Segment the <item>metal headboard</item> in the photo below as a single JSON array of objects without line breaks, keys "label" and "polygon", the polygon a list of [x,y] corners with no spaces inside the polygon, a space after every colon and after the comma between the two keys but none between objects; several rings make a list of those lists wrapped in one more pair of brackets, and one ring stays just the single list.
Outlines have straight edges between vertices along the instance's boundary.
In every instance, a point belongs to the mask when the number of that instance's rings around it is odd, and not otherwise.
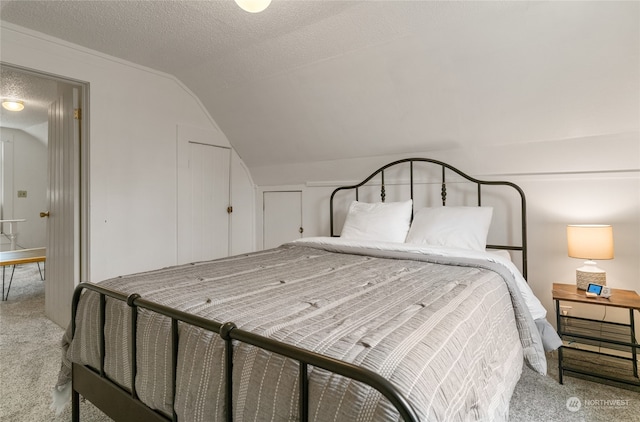
[{"label": "metal headboard", "polygon": [[448,164],[437,160],[425,158],[408,158],[395,161],[385,165],[374,172],[360,183],[354,185],[338,187],[332,193],[330,199],[330,228],[332,237],[337,237],[334,230],[334,207],[333,203],[336,193],[343,190],[355,190],[355,199],[358,200],[359,196],[359,188],[363,186],[372,179],[379,174],[381,175],[381,185],[380,196],[382,203],[386,199],[385,176],[385,170],[397,165],[408,163],[410,170],[410,198],[414,200],[414,163],[419,162],[430,163],[441,167],[441,193],[442,205],[446,207],[447,192],[446,169],[453,171],[468,181],[477,185],[477,205],[482,206],[482,185],[500,185],[509,187],[515,189],[520,196],[521,202],[521,245],[487,245],[488,249],[510,250],[515,251],[521,251],[522,255],[522,273],[525,279],[527,279],[527,238],[526,215],[526,201],[524,192],[519,186],[511,182],[503,181],[494,181],[480,180],[470,176]]}]

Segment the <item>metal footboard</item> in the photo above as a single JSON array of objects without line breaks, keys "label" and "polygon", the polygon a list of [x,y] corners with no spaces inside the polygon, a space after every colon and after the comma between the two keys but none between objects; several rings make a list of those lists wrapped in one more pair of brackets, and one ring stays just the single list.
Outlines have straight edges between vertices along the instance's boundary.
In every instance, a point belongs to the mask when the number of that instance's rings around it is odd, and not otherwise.
[{"label": "metal footboard", "polygon": [[[100,365],[96,370],[73,363],[73,374],[72,409],[74,422],[80,422],[79,396],[81,394],[108,415],[118,421],[139,420],[178,421],[175,406],[178,347],[178,322],[184,323],[216,333],[225,341],[225,390],[226,421],[233,421],[233,381],[232,377],[233,357],[233,339],[297,361],[299,365],[299,421],[309,421],[309,392],[308,366],[311,365],[363,383],[375,389],[388,399],[405,421],[420,421],[414,409],[404,396],[387,380],[378,374],[365,368],[309,351],[239,329],[231,322],[221,323],[184,312],[143,299],[139,294],[128,295],[90,283],[82,283],[75,288],[72,307],[72,335],[75,334],[77,308],[84,289],[100,294]],[[170,416],[150,409],[140,401],[136,393],[135,382],[137,370],[136,339],[138,310],[140,308],[161,314],[171,319],[172,361],[172,382],[173,410]],[[131,369],[130,390],[121,387],[107,377],[104,370],[105,354],[106,297],[126,302],[130,309],[131,315],[129,352]]]}]

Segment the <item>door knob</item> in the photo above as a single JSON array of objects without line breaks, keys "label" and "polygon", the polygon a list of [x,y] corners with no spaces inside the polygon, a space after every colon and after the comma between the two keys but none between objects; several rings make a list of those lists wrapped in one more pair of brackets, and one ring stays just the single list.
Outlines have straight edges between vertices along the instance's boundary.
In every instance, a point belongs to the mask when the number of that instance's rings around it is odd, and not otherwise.
[{"label": "door knob", "polygon": [[40,214],[39,214],[41,218],[48,217],[49,217],[49,213],[48,211],[46,212],[40,212]]}]

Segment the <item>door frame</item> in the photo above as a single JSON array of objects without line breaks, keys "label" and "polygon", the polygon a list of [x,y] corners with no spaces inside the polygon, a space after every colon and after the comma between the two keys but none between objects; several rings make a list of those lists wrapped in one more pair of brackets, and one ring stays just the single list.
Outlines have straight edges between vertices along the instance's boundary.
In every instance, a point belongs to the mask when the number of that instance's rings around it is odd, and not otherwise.
[{"label": "door frame", "polygon": [[74,238],[78,239],[74,247],[78,250],[80,268],[76,269],[81,280],[74,280],[74,286],[80,282],[89,280],[90,270],[89,252],[90,248],[90,216],[89,212],[90,190],[90,165],[89,154],[90,150],[89,127],[90,122],[89,101],[90,86],[88,82],[8,63],[0,61],[0,65],[11,69],[15,71],[30,74],[37,77],[48,79],[76,87],[79,91],[79,99],[81,111],[80,122],[80,132],[79,159],[77,172],[79,180],[74,180],[73,188],[78,190],[79,214],[74,225],[80,232]]},{"label": "door frame", "polygon": [[[10,140],[4,139],[0,139],[0,163],[2,163],[2,167],[0,169],[0,198],[3,200],[0,204],[0,219],[13,219],[13,204],[15,191],[13,186],[14,159],[13,147],[14,143],[14,135],[12,134]],[[4,223],[0,225],[0,233],[4,233],[5,228]],[[5,186],[11,186],[10,191],[5,190]],[[11,162],[9,168],[7,168],[7,162]],[[11,210],[11,212],[6,215],[8,210]]]}]

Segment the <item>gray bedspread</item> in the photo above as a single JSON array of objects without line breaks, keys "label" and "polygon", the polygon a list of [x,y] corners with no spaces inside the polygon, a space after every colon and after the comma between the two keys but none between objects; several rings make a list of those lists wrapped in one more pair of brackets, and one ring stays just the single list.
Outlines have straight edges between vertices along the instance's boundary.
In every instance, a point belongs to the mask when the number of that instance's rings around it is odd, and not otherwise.
[{"label": "gray bedspread", "polygon": [[[127,293],[139,293],[146,299],[222,322],[233,321],[240,328],[369,368],[390,380],[409,400],[423,421],[507,420],[510,397],[522,371],[523,355],[534,369],[545,374],[546,363],[538,332],[509,273],[496,264],[412,254],[339,250],[290,244],[270,250],[212,261],[174,267],[103,281],[101,285]],[[237,345],[234,354],[234,417],[236,421],[297,420],[297,363],[246,345]],[[221,421],[224,414],[223,372],[223,342],[217,335],[181,324],[176,409],[180,421]],[[310,419],[316,421],[377,421],[398,420],[397,412],[377,391],[359,384],[312,367],[310,374]],[[138,320],[138,374],[135,382],[139,396],[149,406],[169,413],[171,401],[169,320],[142,310]],[[63,341],[65,352],[58,385],[69,382],[70,361],[98,367],[98,296],[90,291],[80,300],[75,337],[71,344],[68,330]],[[107,338],[105,368],[109,377],[128,387],[129,359],[127,352],[129,315],[125,305],[108,300],[106,334]]]}]

